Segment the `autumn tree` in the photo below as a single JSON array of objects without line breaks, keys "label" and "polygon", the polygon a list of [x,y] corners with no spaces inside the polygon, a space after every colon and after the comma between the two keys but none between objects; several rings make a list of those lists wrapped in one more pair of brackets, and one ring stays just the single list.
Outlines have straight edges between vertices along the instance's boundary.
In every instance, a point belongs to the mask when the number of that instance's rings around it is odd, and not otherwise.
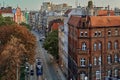
[{"label": "autumn tree", "polygon": [[[28,58],[28,62],[31,64],[33,64],[35,56],[36,42],[35,35],[34,37],[32,33],[31,35],[31,32],[26,28],[22,26],[16,25],[17,24],[10,26],[4,26],[0,27],[0,60],[1,58],[0,63],[0,73],[3,73],[0,76],[2,75],[2,76],[1,80],[15,80],[16,78],[16,69],[17,67],[19,71],[20,67],[19,69],[20,65],[21,64],[24,62],[25,58]],[[15,65],[19,64],[18,65],[18,66]],[[2,63],[3,62],[5,63]]]}]

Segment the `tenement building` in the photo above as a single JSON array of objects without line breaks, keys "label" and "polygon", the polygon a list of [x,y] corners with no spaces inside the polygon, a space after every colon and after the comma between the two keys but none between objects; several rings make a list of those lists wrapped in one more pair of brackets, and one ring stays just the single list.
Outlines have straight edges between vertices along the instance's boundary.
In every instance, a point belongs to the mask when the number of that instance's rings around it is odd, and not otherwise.
[{"label": "tenement building", "polygon": [[68,22],[69,27],[68,38],[69,42],[68,43],[68,54],[69,54],[68,58],[69,78],[73,80],[107,80],[109,79],[114,80],[118,80],[120,77],[120,16],[81,16],[71,16]]}]

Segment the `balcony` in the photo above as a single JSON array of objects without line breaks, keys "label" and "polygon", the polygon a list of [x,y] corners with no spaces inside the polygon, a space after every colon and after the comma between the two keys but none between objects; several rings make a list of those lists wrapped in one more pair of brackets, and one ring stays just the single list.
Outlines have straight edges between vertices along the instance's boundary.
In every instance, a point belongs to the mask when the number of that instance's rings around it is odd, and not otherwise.
[{"label": "balcony", "polygon": [[83,49],[77,49],[77,52],[80,54],[85,54],[89,53],[89,49],[81,50]]}]

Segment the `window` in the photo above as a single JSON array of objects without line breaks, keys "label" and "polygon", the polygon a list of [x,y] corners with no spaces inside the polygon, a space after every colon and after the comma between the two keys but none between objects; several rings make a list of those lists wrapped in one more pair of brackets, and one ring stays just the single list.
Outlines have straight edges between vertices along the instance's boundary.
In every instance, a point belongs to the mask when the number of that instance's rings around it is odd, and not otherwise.
[{"label": "window", "polygon": [[101,75],[100,76],[100,71],[96,71],[96,80],[99,80]]},{"label": "window", "polygon": [[86,43],[82,43],[82,49],[84,52],[87,48],[87,47]]},{"label": "window", "polygon": [[83,37],[83,32],[81,32],[80,35],[80,37]]},{"label": "window", "polygon": [[113,76],[117,77],[118,75],[118,69],[115,69],[114,71],[115,75]]},{"label": "window", "polygon": [[100,43],[98,43],[98,49],[101,50],[102,46],[102,44]]},{"label": "window", "polygon": [[119,62],[118,61],[118,57],[117,54],[115,54],[114,59],[115,63]]},{"label": "window", "polygon": [[80,63],[81,67],[85,67],[85,58],[81,58],[80,61],[81,65]]},{"label": "window", "polygon": [[97,45],[98,44],[94,43],[94,51],[98,50],[97,49]]},{"label": "window", "polygon": [[94,57],[94,65],[97,65],[97,59],[98,58]]},{"label": "window", "polygon": [[80,76],[80,80],[84,80],[85,78],[85,73],[81,73]]},{"label": "window", "polygon": [[101,31],[99,31],[98,34],[98,36],[101,36]]},{"label": "window", "polygon": [[97,30],[94,34],[95,37],[97,37]]},{"label": "window", "polygon": [[111,36],[111,31],[108,31],[108,36]]},{"label": "window", "polygon": [[116,40],[114,43],[114,49],[118,49],[118,42]]},{"label": "window", "polygon": [[100,55],[98,61],[99,59],[99,65],[101,65],[102,61],[101,57]]},{"label": "window", "polygon": [[112,60],[111,59],[111,55],[108,55],[107,58],[108,64],[111,64]]},{"label": "window", "polygon": [[86,31],[85,33],[85,37],[89,36],[88,35]]},{"label": "window", "polygon": [[112,73],[112,71],[110,70],[107,71],[108,77],[111,77]]},{"label": "window", "polygon": [[115,34],[117,37],[118,34],[118,30],[116,28],[115,30]]},{"label": "window", "polygon": [[109,40],[108,45],[108,50],[112,49],[112,44]]}]

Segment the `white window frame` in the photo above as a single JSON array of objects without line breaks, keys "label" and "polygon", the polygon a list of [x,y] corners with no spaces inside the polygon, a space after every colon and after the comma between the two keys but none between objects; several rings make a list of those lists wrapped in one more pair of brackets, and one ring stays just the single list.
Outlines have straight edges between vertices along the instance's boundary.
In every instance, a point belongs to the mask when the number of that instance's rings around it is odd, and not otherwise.
[{"label": "white window frame", "polygon": [[99,61],[98,64],[101,65],[102,64],[102,60],[101,56],[99,56],[98,61]]},{"label": "white window frame", "polygon": [[108,48],[108,50],[110,50],[112,45],[113,44],[109,41],[107,46]]},{"label": "white window frame", "polygon": [[80,37],[84,37],[84,36],[83,32],[80,32]]},{"label": "white window frame", "polygon": [[117,77],[118,75],[118,69],[115,69],[114,72],[114,76]]},{"label": "white window frame", "polygon": [[80,61],[80,65],[81,67],[85,67],[85,58],[81,58]]},{"label": "white window frame", "polygon": [[[87,31],[86,33],[85,31],[84,36],[87,37],[88,35]],[[87,34],[87,35],[86,36],[86,34]]]},{"label": "white window frame", "polygon": [[[98,36],[101,37],[102,36],[101,31],[98,31]],[[100,34],[100,35],[99,36],[99,34]]]},{"label": "white window frame", "polygon": [[95,42],[93,46],[95,47],[93,47],[95,52],[97,49],[97,44]]},{"label": "white window frame", "polygon": [[119,35],[119,32],[117,28],[115,31],[115,34],[116,36]]},{"label": "white window frame", "polygon": [[82,51],[86,51],[87,49],[87,45],[84,41],[82,44]]},{"label": "white window frame", "polygon": [[111,62],[111,55],[109,55],[108,54],[107,59],[108,64],[111,64],[112,60]]},{"label": "white window frame", "polygon": [[118,42],[116,40],[114,43],[114,49],[118,49]]},{"label": "white window frame", "polygon": [[107,71],[107,76],[110,77],[112,77],[109,75],[112,75],[112,71],[110,70]]},{"label": "white window frame", "polygon": [[98,50],[101,50],[102,48],[102,43],[100,41],[98,44]]},{"label": "white window frame", "polygon": [[94,65],[97,65],[97,59],[98,58],[94,57]]},{"label": "white window frame", "polygon": [[[111,36],[111,31],[109,30],[108,32],[108,36]],[[109,33],[110,33],[110,34],[109,35]]]},{"label": "white window frame", "polygon": [[100,71],[96,71],[96,80],[100,80]]},{"label": "white window frame", "polygon": [[84,80],[85,78],[85,73],[81,73],[80,76],[80,80]]},{"label": "white window frame", "polygon": [[115,63],[119,62],[118,61],[118,55],[116,54],[115,53],[114,58]]},{"label": "white window frame", "polygon": [[[96,31],[95,30],[94,36],[97,37],[98,36],[98,32]],[[95,36],[95,34],[96,34],[96,35]]]}]

